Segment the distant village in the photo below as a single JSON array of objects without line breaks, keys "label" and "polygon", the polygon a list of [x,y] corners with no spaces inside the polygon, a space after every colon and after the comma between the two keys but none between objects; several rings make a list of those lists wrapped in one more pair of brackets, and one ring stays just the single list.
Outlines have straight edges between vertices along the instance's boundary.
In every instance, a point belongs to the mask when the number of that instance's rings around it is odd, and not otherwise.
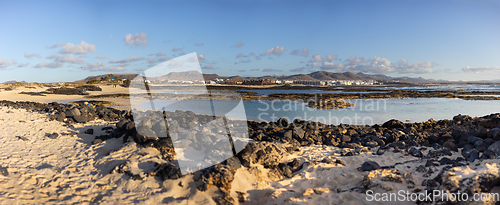
[{"label": "distant village", "polygon": [[[375,80],[289,80],[267,79],[244,79],[222,78],[215,78],[215,79],[203,81],[201,80],[181,80],[167,79],[146,80],[145,82],[152,84],[188,84],[223,85],[281,85],[285,84],[306,85],[331,86],[338,86],[361,85],[382,85],[383,82]],[[121,78],[113,75],[111,73],[100,78],[90,80],[85,83],[90,84],[100,84],[105,83],[110,84],[119,83],[130,84],[130,80]]]},{"label": "distant village", "polygon": [[323,80],[325,81],[317,80],[277,80],[269,79],[249,80],[223,79],[217,78],[213,80],[201,81],[180,80],[156,81],[146,81],[149,83],[156,83],[179,84],[196,84],[215,85],[219,84],[234,85],[279,85],[286,84],[309,85],[332,86],[344,85],[380,85],[384,83],[374,80]]}]

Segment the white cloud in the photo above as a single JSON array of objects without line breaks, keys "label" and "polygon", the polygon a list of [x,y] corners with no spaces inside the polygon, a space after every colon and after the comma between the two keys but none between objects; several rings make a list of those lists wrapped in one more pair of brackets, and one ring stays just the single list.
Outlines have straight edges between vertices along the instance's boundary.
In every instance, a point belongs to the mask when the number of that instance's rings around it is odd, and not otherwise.
[{"label": "white cloud", "polygon": [[351,66],[355,66],[361,63],[366,63],[369,61],[366,59],[364,59],[364,57],[357,58],[355,55],[352,55],[350,58],[345,60],[346,64],[346,65]]},{"label": "white cloud", "polygon": [[266,50],[265,53],[261,54],[261,56],[264,56],[268,54],[281,55],[282,53],[283,52],[287,50],[283,47],[277,46]]},{"label": "white cloud", "polygon": [[326,61],[330,62],[336,60],[337,60],[337,55],[333,55],[329,54],[326,56]]},{"label": "white cloud", "polygon": [[480,73],[492,71],[500,71],[500,67],[496,66],[492,67],[483,67],[471,68],[470,66],[466,66],[468,67],[462,68],[462,71],[467,72],[472,72],[477,74]]},{"label": "white cloud", "polygon": [[108,59],[108,57],[107,56],[103,56],[97,55],[96,58],[101,59]]},{"label": "white cloud", "polygon": [[317,54],[316,54],[312,56],[312,60],[314,60],[316,62],[323,62],[324,61],[323,57]]},{"label": "white cloud", "polygon": [[5,59],[0,58],[0,68],[5,68],[9,66],[10,66],[11,63],[7,60]]},{"label": "white cloud", "polygon": [[57,48],[57,47],[61,47],[62,45],[59,41],[58,43],[48,46],[44,46],[48,49]]},{"label": "white cloud", "polygon": [[29,65],[29,63],[18,63],[20,64],[16,67],[25,67]]},{"label": "white cloud", "polygon": [[44,68],[42,67],[51,68],[59,68],[63,66],[64,64],[65,63],[55,62],[48,63],[44,62],[42,62],[37,64],[33,67],[38,68]]},{"label": "white cloud", "polygon": [[127,33],[123,40],[127,45],[133,48],[139,46],[144,45],[148,45],[148,39],[149,37],[144,33],[137,33],[133,35],[130,32],[128,35]]},{"label": "white cloud", "polygon": [[244,57],[248,57],[246,56],[241,52],[238,54],[237,54],[236,58]]},{"label": "white cloud", "polygon": [[158,58],[160,56],[164,56],[167,54],[165,54],[161,51],[155,54]]},{"label": "white cloud", "polygon": [[[434,73],[435,71],[431,69],[434,65],[434,64],[425,61],[421,61],[415,64],[410,64],[407,60],[403,59],[397,63],[393,63],[387,59],[375,56],[370,59],[366,59],[362,57],[357,57],[354,55],[347,59],[345,59],[343,63],[335,63],[331,62],[338,59],[336,55],[328,55],[324,58],[319,55],[315,54],[306,66],[313,67],[319,67],[323,70],[333,70],[354,72],[375,73],[389,73],[393,72],[402,73],[412,73],[419,74],[430,73]],[[324,62],[320,65],[320,62]]]},{"label": "white cloud", "polygon": [[50,59],[54,59],[54,62],[65,63],[67,62],[73,64],[82,64],[86,62],[80,57],[81,58],[75,58],[73,54],[69,55],[64,55],[60,56],[56,55],[51,55],[45,58]]},{"label": "white cloud", "polygon": [[99,62],[97,63],[88,63],[80,68],[80,69],[90,71],[121,71],[125,70],[125,68],[120,66],[105,66],[105,63]]},{"label": "white cloud", "polygon": [[182,51],[183,48],[175,48],[175,46],[172,50],[173,52]]},{"label": "white cloud", "polygon": [[12,63],[12,64],[16,65],[18,63],[16,59],[11,59]]},{"label": "white cloud", "polygon": [[422,67],[428,68],[432,68],[434,65],[430,62],[425,61],[421,61],[417,63],[417,66]]},{"label": "white cloud", "polygon": [[277,69],[266,68],[261,71],[263,72],[280,72],[283,70]]},{"label": "white cloud", "polygon": [[109,63],[127,63],[137,61],[144,60],[144,58],[135,56],[130,56],[132,57],[120,60],[110,60]]},{"label": "white cloud", "polygon": [[417,74],[432,73],[435,71],[431,69],[433,67],[432,63],[423,61],[418,62],[415,64],[409,63],[406,59],[402,59],[402,60],[397,62],[395,68],[396,72],[401,73],[413,73]]},{"label": "white cloud", "polygon": [[171,58],[167,56],[160,58],[157,59],[157,62],[162,62],[170,60]]},{"label": "white cloud", "polygon": [[156,63],[156,60],[151,58],[147,58],[147,62],[151,64],[154,63]]},{"label": "white cloud", "polygon": [[332,62],[323,62],[322,66],[321,67],[322,70],[335,70],[344,69],[344,65],[341,63],[336,64]]},{"label": "white cloud", "polygon": [[261,69],[250,69],[250,71],[259,71]]},{"label": "white cloud", "polygon": [[240,60],[239,63],[248,63],[252,62],[251,59],[246,59],[248,60]]},{"label": "white cloud", "polygon": [[204,65],[203,69],[214,69],[212,65],[210,64],[209,64],[205,66]]},{"label": "white cloud", "polygon": [[240,41],[238,41],[235,46],[237,47],[241,47],[245,45],[245,44]]},{"label": "white cloud", "polygon": [[204,45],[203,41],[202,43],[194,43],[195,46],[203,46]]},{"label": "white cloud", "polygon": [[307,48],[303,48],[300,50],[294,50],[289,54],[294,55],[300,55],[304,57],[307,57],[309,53],[308,49]]},{"label": "white cloud", "polygon": [[76,45],[71,43],[65,43],[60,51],[60,53],[67,54],[86,54],[89,52],[95,52],[95,45],[90,44],[85,42],[82,40],[80,43],[80,45]]},{"label": "white cloud", "polygon": [[31,54],[26,52],[24,53],[24,57],[29,58],[33,57],[37,57],[40,58],[41,57],[40,54],[34,53]]},{"label": "white cloud", "polygon": [[205,61],[204,54],[199,54],[198,57],[198,62],[200,62]]}]

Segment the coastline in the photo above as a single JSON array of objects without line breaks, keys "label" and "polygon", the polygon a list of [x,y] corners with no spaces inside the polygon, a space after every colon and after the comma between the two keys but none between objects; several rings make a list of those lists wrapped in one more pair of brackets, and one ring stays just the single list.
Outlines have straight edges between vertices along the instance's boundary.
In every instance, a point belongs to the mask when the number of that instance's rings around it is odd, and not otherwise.
[{"label": "coastline", "polygon": [[[2,130],[3,150],[0,160],[3,175],[1,179],[5,185],[0,190],[4,195],[3,201],[23,200],[28,203],[32,200],[49,202],[64,199],[105,203],[125,203],[135,201],[150,203],[197,203],[203,202],[245,204],[261,203],[265,204],[284,203],[367,203],[367,191],[378,193],[390,193],[402,190],[412,193],[420,193],[426,190],[444,190],[452,194],[458,190],[464,193],[489,193],[499,189],[493,182],[500,179],[498,172],[500,165],[497,150],[500,143],[500,113],[478,118],[457,115],[451,120],[430,121],[415,123],[405,123],[395,120],[372,126],[329,126],[313,122],[280,120],[276,122],[264,122],[270,125],[281,125],[262,128],[263,122],[248,121],[250,142],[245,151],[232,161],[183,176],[173,175],[170,165],[176,154],[170,145],[161,143],[156,139],[140,138],[135,132],[135,128],[129,126],[128,114],[116,111],[119,115],[108,120],[100,118],[81,123],[54,118],[59,109],[82,108],[76,105],[17,103],[3,101],[0,110],[1,120],[10,124]],[[42,158],[28,157],[20,161],[16,157],[55,149],[60,148],[60,153],[41,154]],[[127,192],[118,191],[129,186],[137,187]],[[81,164],[92,158],[95,164]],[[259,150],[264,150],[267,157],[259,156]],[[50,138],[52,133],[58,133],[58,138]],[[36,193],[25,189],[42,190]],[[73,152],[64,151],[72,146]],[[97,112],[104,107],[95,106]],[[487,186],[479,189],[476,184]],[[57,189],[62,184],[67,188]],[[26,147],[33,151],[25,152]]]}]

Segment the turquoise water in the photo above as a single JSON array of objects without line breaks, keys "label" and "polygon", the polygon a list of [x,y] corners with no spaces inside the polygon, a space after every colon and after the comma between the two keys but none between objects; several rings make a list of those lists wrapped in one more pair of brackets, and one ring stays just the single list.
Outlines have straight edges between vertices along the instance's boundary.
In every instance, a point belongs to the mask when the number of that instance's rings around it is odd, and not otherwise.
[{"label": "turquoise water", "polygon": [[[291,120],[296,119],[317,121],[329,124],[354,124],[358,125],[373,124],[380,124],[391,119],[396,119],[409,122],[418,122],[425,121],[431,118],[436,120],[445,119],[451,119],[458,114],[474,116],[482,116],[500,112],[500,103],[497,101],[484,101],[482,100],[470,101],[454,98],[409,98],[405,99],[366,99],[348,100],[356,106],[347,109],[325,110],[306,107],[304,102],[288,101],[244,101],[245,110],[245,114],[239,113],[231,115],[231,117],[244,118],[251,120],[276,120],[283,117]],[[177,102],[169,101],[155,101],[157,109],[164,107],[168,111],[182,110],[186,111],[189,110],[196,113],[211,114],[212,112],[209,101],[181,101]],[[239,101],[216,101],[214,106],[222,109],[216,109],[216,114],[221,115],[232,109]],[[150,103],[145,103],[140,106],[146,109]]]}]

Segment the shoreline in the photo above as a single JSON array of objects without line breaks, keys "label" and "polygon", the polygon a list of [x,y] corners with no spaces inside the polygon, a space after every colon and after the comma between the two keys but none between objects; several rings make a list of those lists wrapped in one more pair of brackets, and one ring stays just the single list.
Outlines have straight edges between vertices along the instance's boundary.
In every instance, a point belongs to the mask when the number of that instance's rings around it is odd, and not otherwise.
[{"label": "shoreline", "polygon": [[[417,123],[405,123],[395,120],[369,126],[344,125],[340,126],[297,120],[290,122],[283,119],[265,124],[274,126],[263,127],[263,122],[247,121],[250,141],[246,148],[235,157],[219,165],[186,175],[175,174],[175,158],[185,156],[182,152],[176,153],[172,144],[161,138],[150,138],[138,135],[128,113],[99,105],[91,106],[95,111],[82,105],[71,105],[54,103],[44,104],[29,102],[1,102],[0,106],[0,120],[6,121],[17,131],[9,130],[2,131],[3,149],[12,151],[1,153],[0,164],[3,175],[0,179],[5,184],[12,184],[17,177],[27,176],[20,182],[31,183],[30,187],[42,187],[44,183],[49,185],[33,198],[20,195],[25,202],[32,200],[47,201],[66,196],[62,191],[71,191],[72,198],[105,203],[128,202],[122,196],[124,192],[114,189],[113,194],[105,194],[105,190],[97,187],[125,187],[129,185],[148,187],[156,192],[131,191],[127,193],[137,200],[152,203],[161,203],[163,198],[158,196],[168,197],[170,203],[184,203],[188,200],[200,203],[207,200],[219,203],[225,202],[233,204],[260,203],[268,204],[279,203],[309,203],[313,202],[346,203],[351,202],[366,203],[366,191],[370,190],[376,193],[386,193],[404,190],[415,193],[436,190],[444,190],[454,193],[458,190],[464,193],[484,193],[499,190],[495,183],[500,177],[497,173],[500,167],[500,113],[474,118],[458,114],[451,120],[428,121]],[[26,158],[22,161],[11,161],[10,153],[22,153],[21,147],[28,146],[36,153],[46,142],[59,142],[51,146],[76,146],[79,152],[69,152],[63,147],[61,153],[53,153],[54,162],[36,158]],[[83,189],[71,189],[75,184],[57,191],[54,186],[67,178],[63,173],[73,173],[72,166],[89,159],[76,153],[84,151],[95,158],[97,165],[85,164],[81,176],[71,175]],[[76,108],[84,115],[93,116],[97,114],[95,119],[79,122],[75,116],[60,117],[58,113],[67,112]],[[21,127],[26,123],[42,126],[43,132],[33,136],[30,126]],[[194,138],[176,139],[193,141],[187,144],[186,151],[199,142]],[[2,200],[12,201],[9,189],[0,188],[0,192],[8,193]],[[167,190],[182,190],[193,197],[186,198],[180,193]],[[99,186],[95,187],[87,181],[83,182],[85,178],[95,180]],[[30,162],[35,169],[23,169]],[[94,173],[89,171],[96,168],[103,171]],[[181,184],[194,184],[192,189]],[[199,116],[195,118],[201,122],[205,117]],[[59,136],[51,139],[53,131]],[[23,188],[10,188],[19,192]],[[73,165],[64,159],[75,161]],[[78,190],[86,190],[82,196]],[[480,190],[477,184],[485,185]],[[452,184],[442,182],[452,180]]]}]

